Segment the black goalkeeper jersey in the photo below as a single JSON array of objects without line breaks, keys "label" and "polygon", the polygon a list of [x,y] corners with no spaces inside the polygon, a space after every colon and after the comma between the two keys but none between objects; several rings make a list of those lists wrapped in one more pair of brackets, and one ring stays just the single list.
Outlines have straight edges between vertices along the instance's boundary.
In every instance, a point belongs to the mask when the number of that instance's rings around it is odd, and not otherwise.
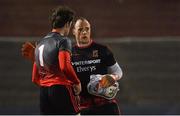
[{"label": "black goalkeeper jersey", "polygon": [[108,66],[111,66],[115,64],[116,62],[112,53],[106,46],[93,42],[89,45],[89,46],[80,48],[82,47],[74,46],[72,49],[72,64],[76,72],[76,73],[80,80],[82,85],[82,92],[79,94],[83,97],[87,98],[90,97],[94,97],[88,93],[87,88],[87,84],[89,83],[90,79],[90,75],[95,74],[107,74],[107,70]]}]

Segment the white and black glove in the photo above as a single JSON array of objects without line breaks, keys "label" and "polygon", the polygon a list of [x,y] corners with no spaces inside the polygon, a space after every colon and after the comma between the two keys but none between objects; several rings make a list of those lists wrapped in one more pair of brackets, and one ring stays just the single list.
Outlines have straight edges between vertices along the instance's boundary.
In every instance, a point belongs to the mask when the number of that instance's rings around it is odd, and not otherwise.
[{"label": "white and black glove", "polygon": [[111,99],[115,98],[116,95],[119,90],[119,86],[118,82],[113,79],[112,75],[106,74],[108,75],[102,75],[98,74],[96,75],[91,75],[90,77],[90,81],[87,86],[87,89],[89,93],[93,95],[102,97],[110,100]]}]

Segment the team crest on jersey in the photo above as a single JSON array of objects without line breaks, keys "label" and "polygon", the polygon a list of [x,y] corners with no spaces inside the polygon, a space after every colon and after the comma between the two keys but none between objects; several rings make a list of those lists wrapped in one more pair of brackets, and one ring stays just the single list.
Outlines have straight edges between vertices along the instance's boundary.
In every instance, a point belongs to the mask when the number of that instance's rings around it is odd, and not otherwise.
[{"label": "team crest on jersey", "polygon": [[97,59],[98,55],[98,50],[93,50],[93,54],[92,57],[96,57]]}]

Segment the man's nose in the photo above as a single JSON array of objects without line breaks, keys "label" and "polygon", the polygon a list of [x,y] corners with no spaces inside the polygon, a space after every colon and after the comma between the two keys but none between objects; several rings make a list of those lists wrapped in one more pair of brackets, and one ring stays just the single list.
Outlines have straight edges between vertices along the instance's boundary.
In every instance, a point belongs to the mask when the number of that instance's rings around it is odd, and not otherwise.
[{"label": "man's nose", "polygon": [[88,32],[85,30],[84,29],[82,33],[85,34]]}]

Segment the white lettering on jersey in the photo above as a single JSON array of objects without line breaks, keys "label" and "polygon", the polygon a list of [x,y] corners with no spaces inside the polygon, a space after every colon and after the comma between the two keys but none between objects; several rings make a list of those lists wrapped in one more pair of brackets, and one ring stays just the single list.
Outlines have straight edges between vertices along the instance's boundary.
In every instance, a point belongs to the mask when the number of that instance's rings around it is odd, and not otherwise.
[{"label": "white lettering on jersey", "polygon": [[87,60],[83,61],[71,62],[73,63],[71,64],[76,66],[81,65],[81,66],[84,65],[96,64],[101,63],[101,59],[96,59],[94,60]]},{"label": "white lettering on jersey", "polygon": [[38,48],[39,52],[39,57],[40,65],[43,66],[44,66],[43,55],[44,45],[42,45]]},{"label": "white lettering on jersey", "polygon": [[87,66],[85,67],[79,66],[75,69],[77,69],[77,72],[87,72],[91,71],[91,72],[96,70],[96,66]]}]

